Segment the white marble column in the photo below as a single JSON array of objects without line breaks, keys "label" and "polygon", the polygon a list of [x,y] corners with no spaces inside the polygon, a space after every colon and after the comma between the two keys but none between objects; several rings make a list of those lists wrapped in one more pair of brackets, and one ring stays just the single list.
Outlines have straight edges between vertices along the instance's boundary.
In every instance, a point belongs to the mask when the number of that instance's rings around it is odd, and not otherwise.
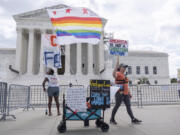
[{"label": "white marble column", "polygon": [[93,74],[93,45],[92,44],[88,44],[88,74]]},{"label": "white marble column", "polygon": [[29,35],[28,50],[28,68],[27,66],[28,70],[28,74],[33,74],[33,64],[34,60],[33,62],[34,50],[34,29],[29,29]]},{"label": "white marble column", "polygon": [[43,42],[42,41],[44,36],[45,38],[46,30],[45,29],[41,29],[41,41],[40,54],[40,65],[39,74],[43,74],[44,72],[44,60],[43,57],[44,59],[43,52]]},{"label": "white marble column", "polygon": [[82,56],[81,51],[81,47],[82,47],[81,43],[78,43],[77,46],[77,62],[76,60],[77,64],[77,75],[81,75],[82,73],[82,57],[81,59]]},{"label": "white marble column", "polygon": [[70,75],[70,45],[65,45],[65,75]]},{"label": "white marble column", "polygon": [[16,70],[18,70],[21,75],[22,71],[22,68],[21,70],[22,64],[22,36],[23,32],[22,34],[22,28],[17,28],[17,30],[16,28],[17,32],[16,47],[16,60],[15,64],[16,62],[15,68],[16,66]]},{"label": "white marble column", "polygon": [[99,72],[103,70],[104,68],[104,42],[103,38],[104,36],[104,32],[102,32],[102,33],[99,46]]}]

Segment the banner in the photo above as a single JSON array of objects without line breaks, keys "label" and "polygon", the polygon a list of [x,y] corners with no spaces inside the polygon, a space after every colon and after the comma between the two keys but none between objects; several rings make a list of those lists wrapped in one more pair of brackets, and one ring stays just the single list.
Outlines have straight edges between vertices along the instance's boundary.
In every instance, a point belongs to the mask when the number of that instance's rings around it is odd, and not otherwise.
[{"label": "banner", "polygon": [[128,41],[124,40],[114,39],[110,39],[109,42],[109,50],[111,55],[112,55],[127,56],[128,54]]},{"label": "banner", "polygon": [[98,44],[99,40],[100,41],[103,24],[100,17],[98,17],[98,15],[92,11],[86,8],[78,7],[79,8],[71,7],[67,7],[69,8],[55,9],[49,9],[47,10],[51,21],[53,26],[56,31],[57,39],[57,43],[61,45],[77,43],[83,43]]},{"label": "banner", "polygon": [[61,51],[59,46],[55,43],[56,35],[48,34],[47,34],[43,37],[42,37],[43,53],[44,63],[46,67],[53,68],[62,68],[61,61]]}]

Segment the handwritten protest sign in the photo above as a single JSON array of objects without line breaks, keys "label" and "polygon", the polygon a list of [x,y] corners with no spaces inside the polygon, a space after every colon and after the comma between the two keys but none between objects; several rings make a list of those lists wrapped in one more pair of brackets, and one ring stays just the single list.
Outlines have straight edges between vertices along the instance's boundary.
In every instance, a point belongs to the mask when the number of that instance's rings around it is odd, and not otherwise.
[{"label": "handwritten protest sign", "polygon": [[51,34],[47,34],[43,37],[42,38],[43,49],[44,59],[44,63],[46,67],[55,68],[60,68],[62,67],[61,60],[61,52],[59,47],[55,42],[56,36]]},{"label": "handwritten protest sign", "polygon": [[102,108],[109,108],[110,106],[110,81],[108,80],[91,80],[90,83],[90,89],[91,105],[92,107],[97,109]]},{"label": "handwritten protest sign", "polygon": [[68,88],[67,93],[67,106],[70,107],[73,111],[78,112],[84,112],[88,111],[85,109],[87,109],[86,104],[86,89],[82,88]]},{"label": "handwritten protest sign", "polygon": [[128,41],[125,40],[111,39],[109,41],[109,50],[111,55],[112,55],[127,56],[128,54]]}]

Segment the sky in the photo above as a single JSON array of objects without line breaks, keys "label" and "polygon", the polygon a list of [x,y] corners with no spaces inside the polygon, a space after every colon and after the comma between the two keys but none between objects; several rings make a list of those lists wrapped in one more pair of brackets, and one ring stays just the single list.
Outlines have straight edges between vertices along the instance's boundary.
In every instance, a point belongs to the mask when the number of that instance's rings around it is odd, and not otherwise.
[{"label": "sky", "polygon": [[171,77],[177,77],[177,69],[180,68],[180,11],[180,0],[1,0],[0,3],[0,48],[16,48],[16,24],[11,15],[13,15],[25,12],[42,8],[59,4],[64,4],[70,6],[79,7],[79,6],[88,8],[92,10],[102,17],[107,19],[108,21],[105,27],[105,32],[110,32],[114,34],[114,38],[128,40],[129,42],[129,50],[145,50],[165,52],[169,54],[169,68]]}]

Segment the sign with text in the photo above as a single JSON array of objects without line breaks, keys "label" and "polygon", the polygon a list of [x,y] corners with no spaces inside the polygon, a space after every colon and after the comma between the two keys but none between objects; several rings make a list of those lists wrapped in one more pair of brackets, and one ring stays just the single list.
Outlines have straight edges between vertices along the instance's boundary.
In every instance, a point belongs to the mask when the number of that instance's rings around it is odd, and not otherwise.
[{"label": "sign with text", "polygon": [[124,40],[114,39],[110,39],[109,42],[109,50],[111,55],[112,55],[127,56],[128,54],[128,41]]},{"label": "sign with text", "polygon": [[56,35],[48,34],[47,34],[43,37],[42,38],[43,49],[44,63],[46,67],[55,68],[62,68],[61,61],[61,54],[60,47],[55,43]]},{"label": "sign with text", "polygon": [[90,92],[91,104],[92,108],[97,108],[95,109],[104,108],[109,108],[110,106],[110,80],[91,80],[90,83]]},{"label": "sign with text", "polygon": [[87,111],[86,100],[86,91],[87,93],[86,89],[82,88],[76,88],[70,87],[69,89],[68,87],[67,94],[67,106],[73,110],[73,111],[78,112],[85,112]]}]

